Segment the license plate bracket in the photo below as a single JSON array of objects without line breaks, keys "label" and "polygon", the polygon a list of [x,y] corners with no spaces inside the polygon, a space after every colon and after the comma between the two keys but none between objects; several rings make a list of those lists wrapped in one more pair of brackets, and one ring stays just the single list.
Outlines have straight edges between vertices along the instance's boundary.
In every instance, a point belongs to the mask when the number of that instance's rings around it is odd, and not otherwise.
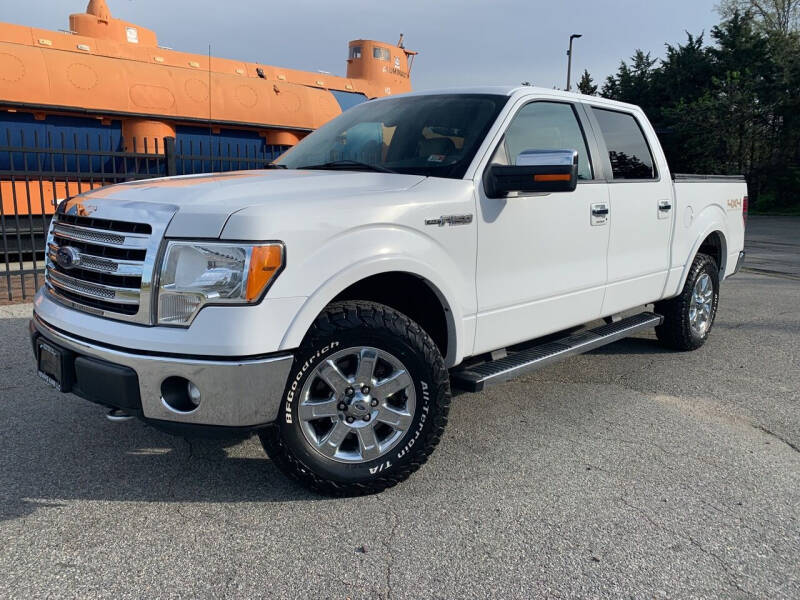
[{"label": "license plate bracket", "polygon": [[69,366],[70,353],[40,338],[36,341],[37,357],[37,364],[38,376],[51,386],[61,392],[69,392],[71,388],[71,374]]}]

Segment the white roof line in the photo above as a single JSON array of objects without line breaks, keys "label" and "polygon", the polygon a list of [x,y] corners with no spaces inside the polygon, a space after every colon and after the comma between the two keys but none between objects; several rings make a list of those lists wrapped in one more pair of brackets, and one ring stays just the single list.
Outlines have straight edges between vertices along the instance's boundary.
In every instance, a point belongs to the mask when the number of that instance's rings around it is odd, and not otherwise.
[{"label": "white roof line", "polygon": [[518,85],[516,86],[478,86],[445,88],[417,91],[385,97],[387,99],[408,96],[418,96],[442,94],[491,94],[509,96],[523,96],[561,98],[577,101],[587,102],[612,107],[640,110],[636,105],[625,103],[596,96],[590,96],[574,92],[568,92],[560,90],[533,86]]}]

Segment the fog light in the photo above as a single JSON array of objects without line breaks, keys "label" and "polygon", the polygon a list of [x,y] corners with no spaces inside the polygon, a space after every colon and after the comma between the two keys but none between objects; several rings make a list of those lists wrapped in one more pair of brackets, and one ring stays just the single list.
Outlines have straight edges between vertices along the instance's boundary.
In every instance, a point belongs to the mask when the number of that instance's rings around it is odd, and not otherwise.
[{"label": "fog light", "polygon": [[199,406],[201,399],[201,394],[199,389],[193,382],[189,381],[187,383],[187,388],[188,396],[190,401],[195,407]]},{"label": "fog light", "polygon": [[173,411],[184,414],[194,412],[198,407],[201,400],[201,396],[199,388],[185,377],[173,376],[163,380],[161,387],[162,402],[165,406]]}]

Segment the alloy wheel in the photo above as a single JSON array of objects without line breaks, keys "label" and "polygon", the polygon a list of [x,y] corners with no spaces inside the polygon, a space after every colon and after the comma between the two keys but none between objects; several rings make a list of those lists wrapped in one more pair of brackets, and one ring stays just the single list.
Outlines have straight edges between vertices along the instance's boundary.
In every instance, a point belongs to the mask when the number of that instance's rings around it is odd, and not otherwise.
[{"label": "alloy wheel", "polygon": [[706,273],[702,273],[695,283],[691,298],[689,310],[689,320],[692,331],[696,336],[701,337],[705,335],[711,325],[714,296],[714,290],[713,283],[710,276]]},{"label": "alloy wheel", "polygon": [[413,381],[407,369],[399,359],[388,352],[372,347],[353,347],[336,352],[315,367],[301,390],[298,415],[303,435],[312,448],[326,458],[342,463],[364,463],[379,458],[395,447],[412,425],[416,404],[416,394]]}]

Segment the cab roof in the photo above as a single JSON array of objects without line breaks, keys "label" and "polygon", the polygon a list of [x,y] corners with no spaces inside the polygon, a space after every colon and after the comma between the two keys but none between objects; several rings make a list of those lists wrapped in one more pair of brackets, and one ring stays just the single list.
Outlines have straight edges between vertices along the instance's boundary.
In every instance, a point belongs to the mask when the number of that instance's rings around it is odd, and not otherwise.
[{"label": "cab roof", "polygon": [[566,100],[588,102],[594,104],[627,109],[639,112],[642,110],[638,106],[608,99],[597,96],[589,96],[576,92],[568,92],[556,89],[525,85],[517,85],[513,86],[478,86],[443,88],[419,91],[391,96],[386,99],[410,96],[418,96],[448,94],[484,94],[515,97],[523,97],[528,96],[535,97],[562,98]]}]

